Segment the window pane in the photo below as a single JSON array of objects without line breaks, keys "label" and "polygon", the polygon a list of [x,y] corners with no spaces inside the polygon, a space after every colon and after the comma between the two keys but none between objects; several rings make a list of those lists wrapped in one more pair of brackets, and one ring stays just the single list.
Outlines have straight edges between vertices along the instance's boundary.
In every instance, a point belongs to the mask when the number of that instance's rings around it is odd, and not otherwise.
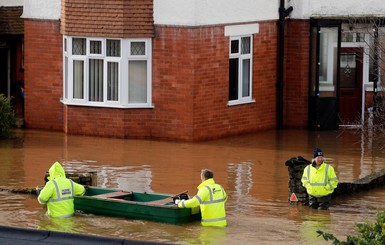
[{"label": "window pane", "polygon": [[118,95],[119,89],[118,91],[119,87],[118,80],[119,82],[118,75],[119,75],[118,62],[108,62],[107,65],[107,90],[107,100],[110,101],[118,101],[119,99]]},{"label": "window pane", "polygon": [[231,52],[232,54],[240,52],[239,51],[239,40],[231,40]]},{"label": "window pane", "polygon": [[356,88],[357,84],[356,62],[356,54],[348,53],[341,53],[340,56],[340,87],[343,88]]},{"label": "window pane", "polygon": [[102,42],[100,41],[90,41],[90,53],[93,54],[102,54]]},{"label": "window pane", "polygon": [[89,64],[89,101],[95,101],[102,102],[103,100],[103,60],[101,59],[90,59]]},{"label": "window pane", "polygon": [[114,57],[120,57],[120,40],[107,40],[107,56]]},{"label": "window pane", "polygon": [[131,42],[131,55],[145,55],[145,42]]},{"label": "window pane", "polygon": [[241,53],[244,54],[250,54],[250,39],[251,41],[250,37],[242,37],[241,40]]},{"label": "window pane", "polygon": [[78,99],[82,99],[84,98],[83,94],[84,84],[83,86],[84,78],[84,61],[78,60],[74,60],[73,63],[73,98]]},{"label": "window pane", "polygon": [[129,61],[129,65],[128,69],[129,73],[129,88],[128,86],[129,92],[129,103],[146,103],[147,101],[147,61]]},{"label": "window pane", "polygon": [[86,53],[86,39],[84,38],[73,38],[72,41],[72,54],[75,55],[85,55]]},{"label": "window pane", "polygon": [[344,42],[353,42],[353,39],[354,33],[350,32],[342,32],[341,37],[341,41]]},{"label": "window pane", "polygon": [[242,67],[242,97],[246,97],[250,96],[250,59],[245,59],[247,60],[243,60]]},{"label": "window pane", "polygon": [[337,51],[338,31],[338,27],[321,27],[319,33],[320,37],[319,58],[319,83],[320,97],[332,97],[336,96],[336,92],[337,72],[339,68],[337,65]]},{"label": "window pane", "polygon": [[238,67],[239,59],[237,58],[233,58],[235,59],[230,59],[229,64],[229,100],[237,100],[238,98]]}]

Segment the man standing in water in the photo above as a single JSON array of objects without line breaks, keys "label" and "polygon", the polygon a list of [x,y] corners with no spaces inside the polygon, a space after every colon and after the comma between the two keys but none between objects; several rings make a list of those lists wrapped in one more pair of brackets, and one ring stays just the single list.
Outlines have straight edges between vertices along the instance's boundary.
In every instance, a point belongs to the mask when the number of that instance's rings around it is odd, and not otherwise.
[{"label": "man standing in water", "polygon": [[309,196],[309,206],[315,209],[323,210],[327,210],[329,208],[331,197],[331,195],[338,184],[338,180],[333,167],[325,162],[324,161],[323,153],[321,149],[315,147],[314,152],[314,157],[311,164],[305,167],[302,178],[302,184],[306,189]]},{"label": "man standing in water", "polygon": [[66,178],[65,172],[63,168],[59,162],[55,162],[49,169],[49,174],[48,181],[40,192],[38,198],[38,202],[41,204],[47,204],[47,214],[52,217],[64,218],[73,216],[74,212],[74,195],[84,195],[86,189],[81,185],[72,181],[72,180]]},{"label": "man standing in water", "polygon": [[212,171],[208,169],[203,169],[201,172],[201,179],[202,183],[198,187],[198,193],[191,199],[187,200],[183,200],[177,204],[179,208],[192,208],[200,206],[201,213],[202,217],[201,224],[204,226],[215,226],[222,227],[227,226],[226,216],[225,209],[225,203],[227,200],[227,195],[223,187],[218,184],[216,184],[213,178],[214,175]]}]

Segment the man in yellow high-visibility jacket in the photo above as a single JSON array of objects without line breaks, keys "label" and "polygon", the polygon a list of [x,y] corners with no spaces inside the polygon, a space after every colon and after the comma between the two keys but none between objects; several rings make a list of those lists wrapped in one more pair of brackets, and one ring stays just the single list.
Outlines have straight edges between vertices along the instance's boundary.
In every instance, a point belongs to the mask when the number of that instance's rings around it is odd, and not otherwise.
[{"label": "man in yellow high-visibility jacket", "polygon": [[225,203],[227,200],[227,195],[225,191],[221,185],[215,183],[213,176],[214,176],[212,171],[207,169],[203,169],[201,173],[201,179],[202,183],[198,187],[198,193],[191,199],[187,200],[183,200],[177,204],[179,208],[192,208],[200,206],[201,213],[202,217],[201,224],[204,226],[215,226],[222,227],[227,226],[225,207]]},{"label": "man in yellow high-visibility jacket", "polygon": [[86,189],[81,185],[72,181],[72,180],[66,178],[65,172],[63,168],[59,162],[55,162],[49,169],[49,174],[48,181],[40,192],[38,198],[38,202],[41,204],[47,204],[47,214],[52,217],[64,218],[73,216],[74,212],[74,195],[84,195]]},{"label": "man in yellow high-visibility jacket", "polygon": [[314,152],[314,157],[311,164],[305,167],[302,178],[302,184],[306,189],[309,196],[309,206],[315,209],[326,210],[330,207],[331,195],[338,184],[338,180],[333,167],[325,162],[324,161],[323,153],[321,149],[315,147]]}]

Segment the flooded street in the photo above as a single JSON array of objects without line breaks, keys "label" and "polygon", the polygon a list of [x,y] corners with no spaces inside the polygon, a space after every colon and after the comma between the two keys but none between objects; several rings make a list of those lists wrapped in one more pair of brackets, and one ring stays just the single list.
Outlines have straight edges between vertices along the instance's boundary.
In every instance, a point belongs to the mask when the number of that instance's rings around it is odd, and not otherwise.
[{"label": "flooded street", "polygon": [[200,172],[203,167],[213,169],[215,181],[224,187],[229,197],[227,205],[228,228],[219,228],[201,227],[198,222],[181,225],[172,225],[145,221],[81,214],[77,214],[74,218],[58,221],[47,218],[43,206],[39,205],[34,195],[0,192],[0,225],[28,228],[53,230],[138,240],[184,244],[331,244],[316,235],[316,230],[322,230],[333,234],[343,241],[347,235],[355,235],[355,223],[375,220],[377,210],[382,209],[385,198],[385,189],[379,188],[366,192],[334,198],[329,211],[312,210],[303,206],[292,206],[288,204],[288,172],[285,161],[292,157],[301,156],[310,160],[315,146],[322,148],[328,163],[333,165],[340,182],[351,182],[385,168],[385,155],[374,147],[374,143],[364,141],[356,131],[334,132],[311,132],[304,130],[269,131],[218,140],[195,143],[182,143],[139,140],[128,140],[65,135],[64,133],[29,130],[16,131],[16,139],[8,140],[0,140],[0,187],[33,187],[44,184],[44,175],[53,162],[59,161],[67,171],[97,171],[98,186],[128,190],[167,193],[177,193],[187,190],[190,197],[196,194],[196,187],[200,182]]}]

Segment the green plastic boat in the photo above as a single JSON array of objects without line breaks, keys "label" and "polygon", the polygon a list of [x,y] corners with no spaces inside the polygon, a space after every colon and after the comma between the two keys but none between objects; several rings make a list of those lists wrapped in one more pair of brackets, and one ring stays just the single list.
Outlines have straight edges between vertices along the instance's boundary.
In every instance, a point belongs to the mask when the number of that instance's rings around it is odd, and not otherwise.
[{"label": "green plastic boat", "polygon": [[86,213],[101,215],[123,217],[133,219],[139,219],[174,224],[181,224],[198,220],[201,218],[199,210],[199,207],[193,209],[187,208],[179,208],[174,203],[172,195],[155,193],[137,192],[124,191],[116,189],[109,189],[90,186],[88,187],[84,196],[75,196],[74,202],[75,206],[75,209]]}]

